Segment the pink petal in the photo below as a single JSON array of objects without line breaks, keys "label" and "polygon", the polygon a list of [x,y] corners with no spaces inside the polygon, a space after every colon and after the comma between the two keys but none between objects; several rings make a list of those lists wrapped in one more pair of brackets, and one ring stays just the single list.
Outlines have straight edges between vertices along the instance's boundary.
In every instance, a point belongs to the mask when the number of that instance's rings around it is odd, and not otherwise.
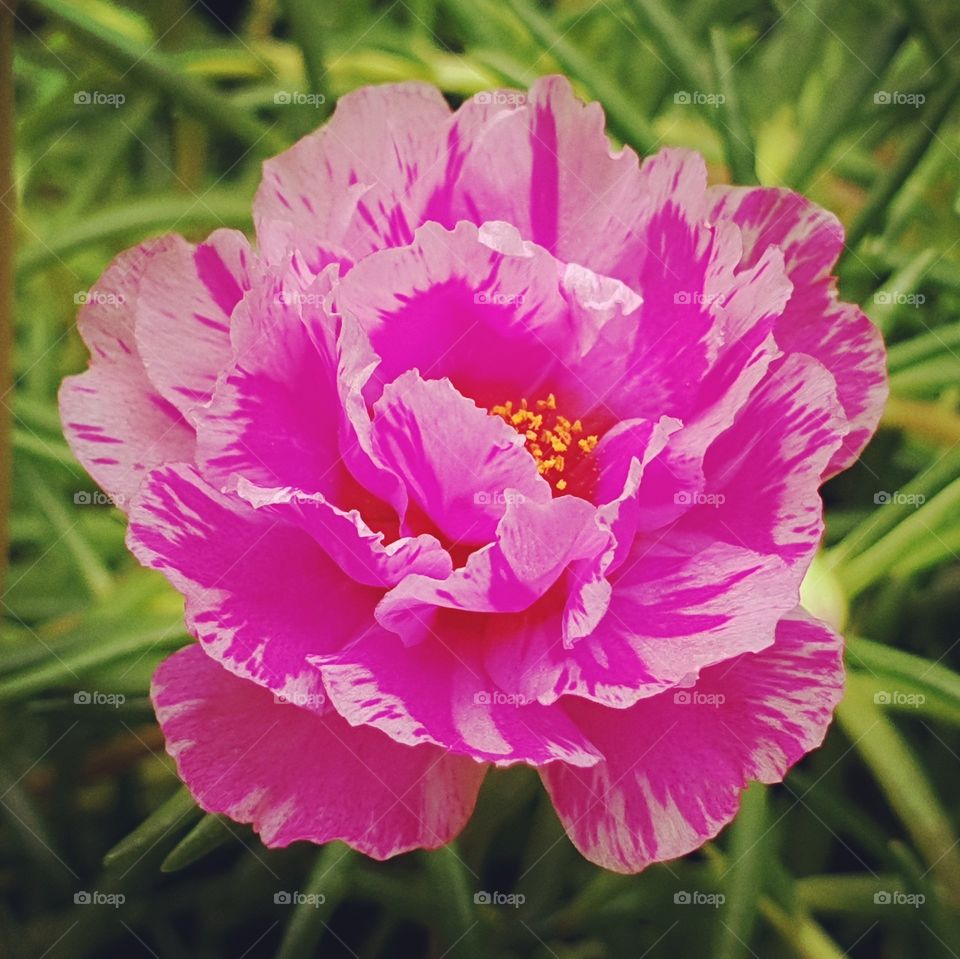
[{"label": "pink petal", "polygon": [[198,420],[198,459],[205,477],[221,489],[234,489],[240,476],[261,487],[289,486],[336,496],[341,490],[347,474],[341,463],[340,446],[341,413],[335,345],[317,340],[304,317],[304,305],[311,296],[318,303],[328,294],[333,277],[329,272],[303,286],[284,271],[265,277],[235,310],[233,336],[236,354],[227,366],[210,405]]},{"label": "pink petal", "polygon": [[235,496],[221,494],[205,482],[193,467],[182,465],[157,469],[146,479],[131,511],[127,545],[143,565],[160,570],[186,599],[186,624],[208,653],[230,670],[296,702],[323,702],[323,690],[318,674],[305,662],[308,655],[335,650],[370,626],[378,591],[351,581],[309,534],[298,527],[255,510]]},{"label": "pink petal", "polygon": [[826,478],[852,464],[876,428],[888,393],[882,337],[866,315],[854,305],[837,302],[836,283],[830,272],[843,248],[843,229],[836,217],[796,193],[779,189],[716,186],[710,190],[711,218],[736,222],[744,233],[744,263],[754,263],[771,244],[782,248],[795,291],[775,329],[778,341],[786,351],[807,353],[817,359],[836,377],[840,400],[852,428],[824,472]]},{"label": "pink petal", "polygon": [[[288,251],[291,243],[300,249],[315,273],[328,263],[348,257],[355,260],[384,247],[409,243],[434,184],[443,171],[440,164],[450,111],[438,90],[428,84],[410,83],[364,87],[340,98],[334,115],[326,125],[264,164],[264,175],[254,203],[254,218],[260,247],[268,261],[279,262]],[[276,224],[288,224],[287,230],[278,229]]]},{"label": "pink petal", "polygon": [[136,346],[134,331],[136,304],[141,279],[148,262],[174,248],[178,240],[168,237],[146,243],[117,256],[91,291],[78,316],[78,328],[92,355],[89,371],[63,380],[59,400],[65,436],[77,458],[120,508],[126,511],[145,473],[161,463],[192,459],[195,442],[193,430],[148,380]]},{"label": "pink petal", "polygon": [[485,629],[487,620],[448,613],[426,640],[413,647],[404,646],[400,638],[383,631],[370,631],[341,652],[313,657],[333,706],[351,725],[373,725],[398,742],[410,746],[431,743],[454,753],[502,766],[520,762],[536,765],[559,761],[573,765],[592,765],[598,758],[591,745],[561,711],[527,701],[495,686],[479,661],[476,631]]},{"label": "pink petal", "polygon": [[278,703],[267,691],[226,671],[194,645],[171,656],[158,669],[151,689],[157,715],[179,774],[204,810],[251,824],[268,847],[283,847],[301,839],[321,844],[338,839],[379,860],[416,848],[438,848],[455,838],[470,816],[485,769],[468,758],[449,755],[433,746],[402,747],[375,729],[353,728],[332,711],[321,716],[290,704]]},{"label": "pink petal", "polygon": [[751,779],[770,784],[782,780],[789,767],[822,742],[843,689],[842,640],[827,627],[798,611],[780,622],[775,645],[758,654],[747,654],[703,672],[695,686],[646,699],[625,711],[571,699],[566,710],[602,750],[606,761],[588,770],[555,763],[540,772],[569,837],[588,859],[617,872],[637,872],[654,862],[682,856],[716,835],[736,814],[740,793]]},{"label": "pink petal", "polygon": [[149,260],[140,283],[136,312],[136,342],[148,375],[161,394],[192,422],[196,422],[198,408],[209,402],[220,372],[228,366],[231,355],[230,330],[231,314],[245,292],[252,284],[251,273],[255,266],[255,255],[242,233],[225,229],[216,231],[203,243],[195,247],[179,237],[173,237],[169,248]]}]

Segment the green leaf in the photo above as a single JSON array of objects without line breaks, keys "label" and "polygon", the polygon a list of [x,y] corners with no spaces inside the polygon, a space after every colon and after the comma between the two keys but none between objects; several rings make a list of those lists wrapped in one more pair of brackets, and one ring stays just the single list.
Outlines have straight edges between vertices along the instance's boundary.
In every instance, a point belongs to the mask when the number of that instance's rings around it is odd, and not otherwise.
[{"label": "green leaf", "polygon": [[161,872],[176,872],[192,864],[218,848],[234,835],[223,816],[206,814],[170,852],[161,864]]}]

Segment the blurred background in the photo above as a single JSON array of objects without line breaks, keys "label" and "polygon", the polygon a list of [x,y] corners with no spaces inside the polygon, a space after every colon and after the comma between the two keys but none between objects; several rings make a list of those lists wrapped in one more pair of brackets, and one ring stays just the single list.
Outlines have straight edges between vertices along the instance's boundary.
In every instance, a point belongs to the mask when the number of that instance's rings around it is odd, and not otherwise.
[{"label": "blurred background", "polygon": [[[952,0],[563,0],[197,0],[19,0],[0,0],[0,458],[2,524],[9,545],[0,623],[0,954],[4,957],[531,957],[577,959],[664,956],[922,959],[960,955],[960,472],[960,3]],[[847,626],[849,689],[825,745],[776,788],[749,790],[737,821],[698,854],[625,878],[587,864],[567,841],[533,773],[521,768],[490,775],[456,853],[410,854],[380,865],[337,846],[266,851],[248,829],[200,814],[180,787],[146,698],[150,674],[163,656],[186,643],[179,599],[159,576],[140,569],[123,547],[124,519],[72,458],[60,432],[55,397],[59,380],[87,363],[73,321],[86,292],[116,252],[149,236],[174,230],[196,240],[223,224],[250,231],[250,204],[263,161],[324,121],[340,95],[359,85],[414,78],[436,83],[453,103],[490,86],[520,86],[553,71],[569,75],[581,96],[603,102],[612,138],[645,154],[664,144],[695,147],[707,157],[713,181],[792,186],[839,214],[850,242],[839,269],[842,298],[859,302],[888,337],[892,395],[881,429],[860,464],[825,487],[828,527],[824,550],[804,589],[811,609]]]}]

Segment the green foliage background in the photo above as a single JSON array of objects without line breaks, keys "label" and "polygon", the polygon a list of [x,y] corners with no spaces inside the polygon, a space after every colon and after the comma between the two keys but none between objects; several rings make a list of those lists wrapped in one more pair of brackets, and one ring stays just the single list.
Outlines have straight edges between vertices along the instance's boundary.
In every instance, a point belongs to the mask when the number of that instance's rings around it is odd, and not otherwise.
[{"label": "green foliage background", "polygon": [[[660,956],[943,957],[960,955],[960,675],[960,356],[960,5],[954,0],[598,0],[331,0],[256,0],[240,4],[167,0],[21,0],[15,26],[16,147],[12,171],[0,171],[0,213],[14,211],[15,243],[0,249],[0,263],[16,265],[13,385],[2,393],[13,457],[9,561],[0,629],[0,952],[5,957],[249,956],[622,957]],[[73,326],[77,303],[116,252],[148,236],[175,229],[196,240],[221,224],[246,228],[261,161],[321,122],[339,95],[361,84],[419,77],[439,85],[453,101],[494,85],[526,86],[537,74],[566,72],[584,97],[603,101],[613,136],[645,153],[661,144],[694,146],[707,156],[713,180],[791,185],[839,214],[851,240],[840,269],[843,298],[860,302],[888,337],[893,390],[882,428],[859,465],[827,486],[828,538],[805,593],[812,608],[847,620],[849,687],[827,742],[778,788],[750,788],[737,822],[700,853],[629,878],[594,869],[572,849],[529,770],[493,774],[458,849],[372,864],[338,845],[269,852],[244,828],[200,814],[178,786],[145,694],[159,659],[185,643],[179,600],[160,578],[140,569],[123,549],[123,517],[103,502],[61,438],[55,401],[59,380],[86,363]],[[478,889],[522,893],[519,909],[473,903]],[[323,893],[322,907],[277,905],[275,892]],[[75,704],[78,689],[125,696],[120,707]],[[73,905],[78,891],[124,895],[120,906]],[[324,94],[321,106],[277,103],[278,92]],[[675,892],[724,896],[721,906],[676,904]],[[92,91],[124,97],[118,105],[76,102]],[[723,94],[724,103],[684,103],[683,93]]]}]

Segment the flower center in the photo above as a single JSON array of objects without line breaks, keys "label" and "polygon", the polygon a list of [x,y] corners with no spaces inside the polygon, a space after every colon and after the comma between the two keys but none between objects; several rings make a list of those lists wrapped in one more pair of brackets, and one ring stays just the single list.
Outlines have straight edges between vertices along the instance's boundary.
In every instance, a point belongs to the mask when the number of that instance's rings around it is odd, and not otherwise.
[{"label": "flower center", "polygon": [[586,461],[598,443],[598,435],[585,433],[581,420],[571,420],[558,412],[555,394],[551,393],[544,399],[536,400],[531,406],[524,397],[516,408],[511,400],[492,407],[490,413],[501,418],[524,436],[526,448],[536,460],[538,472],[559,492],[566,492],[572,480],[582,478]]}]

